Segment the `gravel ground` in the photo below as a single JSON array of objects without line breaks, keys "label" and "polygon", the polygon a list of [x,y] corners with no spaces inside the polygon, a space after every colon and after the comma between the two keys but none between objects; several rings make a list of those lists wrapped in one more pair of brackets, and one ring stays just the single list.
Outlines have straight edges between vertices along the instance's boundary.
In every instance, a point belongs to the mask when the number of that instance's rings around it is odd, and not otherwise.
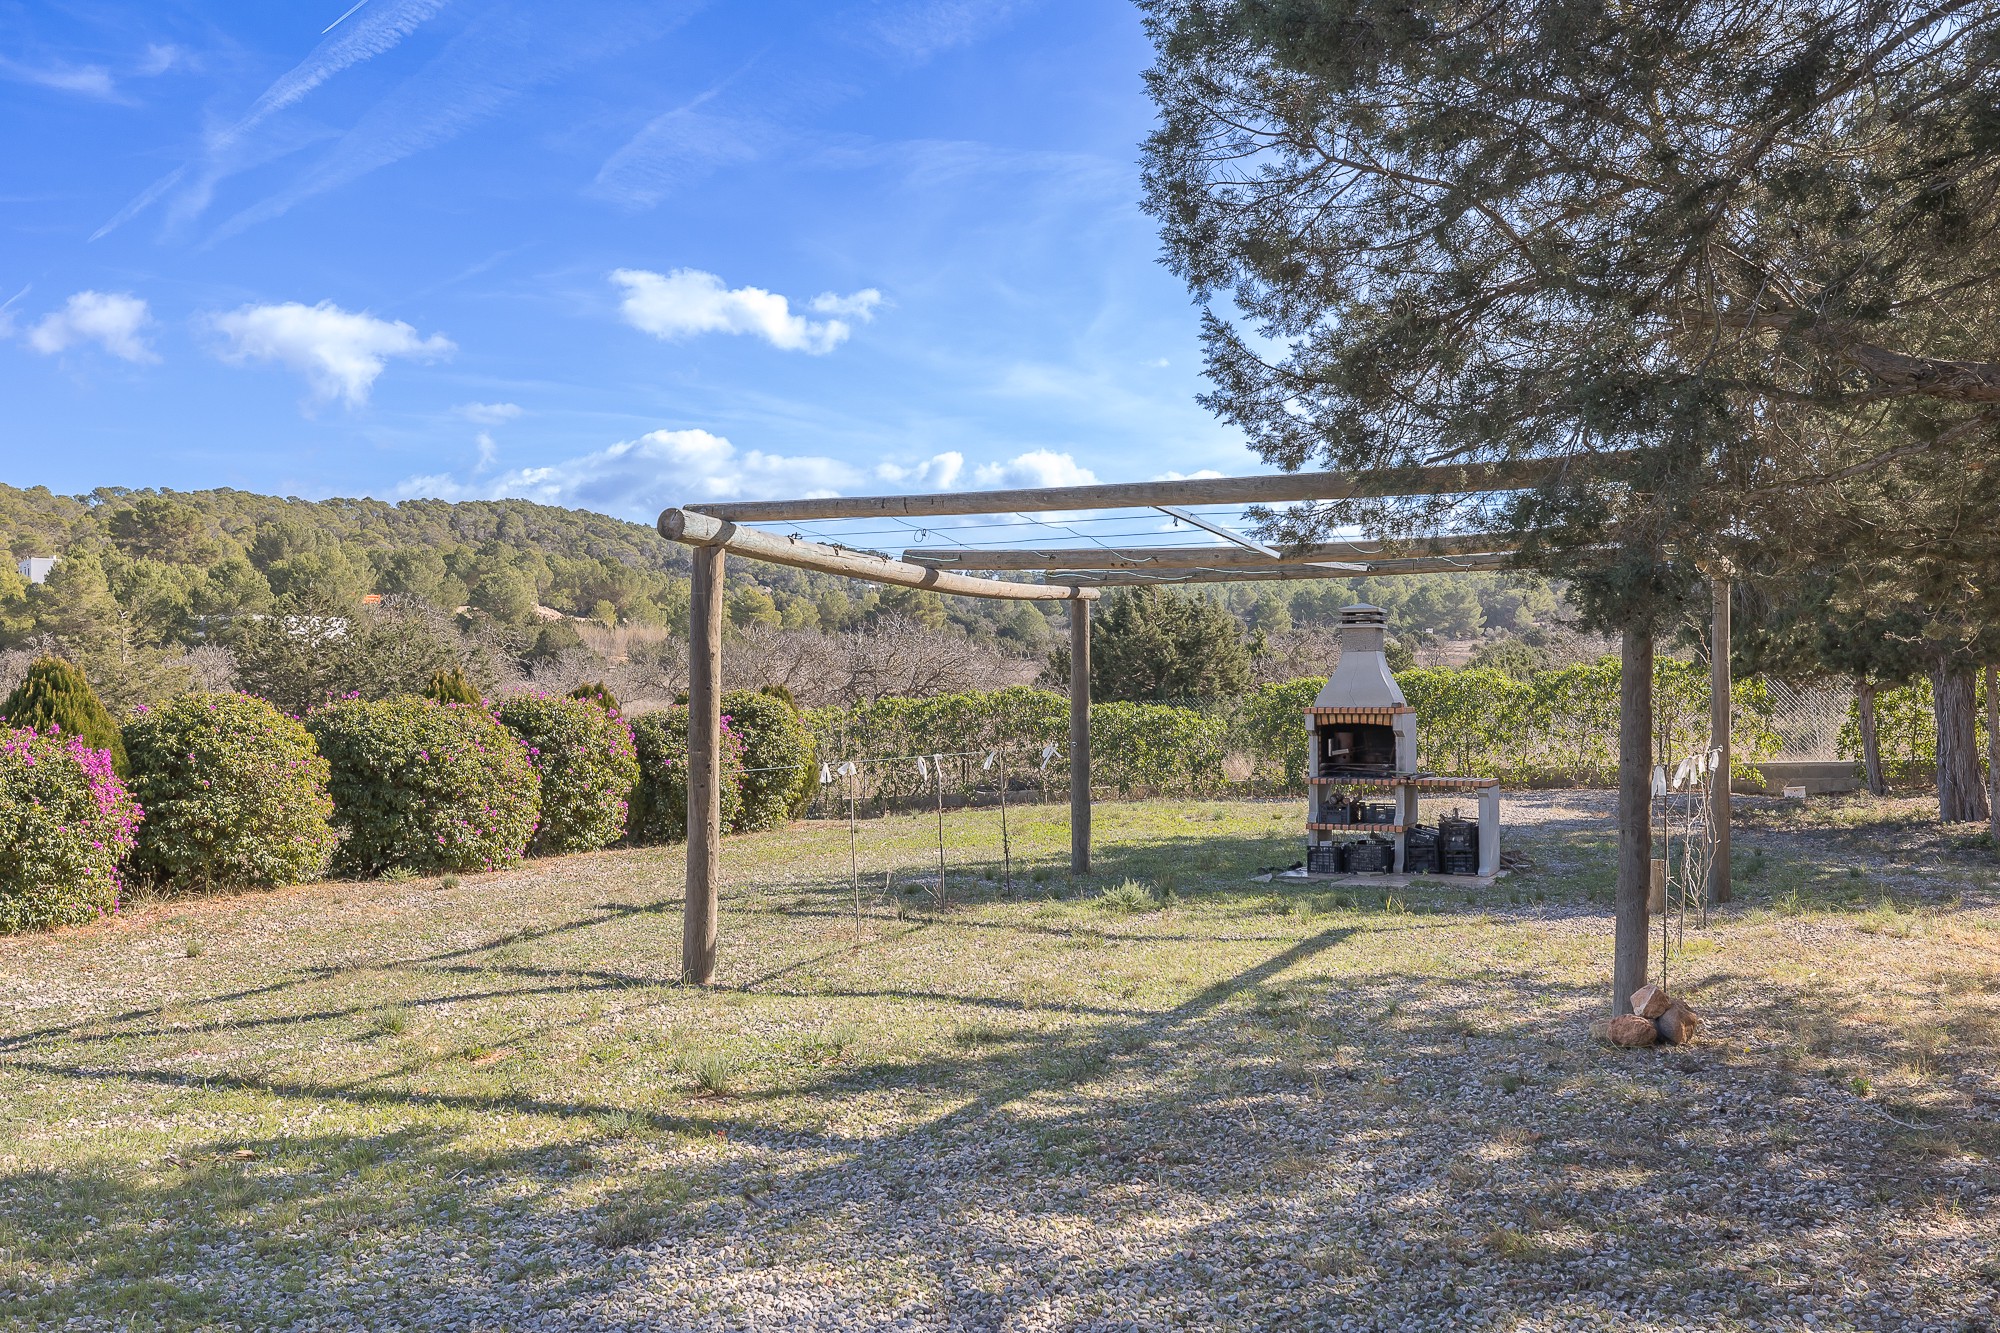
[{"label": "gravel ground", "polygon": [[[949,910],[849,904],[844,825],[732,842],[735,869],[764,883],[728,904],[723,987],[705,996],[660,983],[677,942],[675,899],[654,896],[671,858],[638,852],[570,859],[458,886],[336,885],[172,909],[107,928],[0,944],[0,1325],[22,1328],[557,1329],[1988,1329],[2000,1324],[2000,920],[1991,855],[1898,823],[1754,805],[1739,832],[1740,900],[1679,946],[1669,966],[1710,1022],[1696,1047],[1622,1053],[1591,1036],[1606,1007],[1608,792],[1510,796],[1506,817],[1529,866],[1477,900],[1443,887],[1376,901],[1244,881],[1291,833],[1286,807],[1155,803],[1100,811],[1112,869],[1175,891],[1165,907],[961,883]],[[916,885],[928,826],[920,817],[864,826],[872,855]],[[1023,813],[1022,845],[1056,855],[1064,830]]]}]

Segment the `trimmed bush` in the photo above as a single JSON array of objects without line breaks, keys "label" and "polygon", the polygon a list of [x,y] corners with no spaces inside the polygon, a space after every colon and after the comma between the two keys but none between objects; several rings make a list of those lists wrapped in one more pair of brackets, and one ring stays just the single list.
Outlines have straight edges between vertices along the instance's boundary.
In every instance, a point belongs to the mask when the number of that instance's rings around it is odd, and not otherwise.
[{"label": "trimmed bush", "polygon": [[86,922],[116,910],[120,894],[119,862],[132,847],[141,813],[113,769],[109,753],[73,733],[57,734],[18,729],[0,733],[0,933]]},{"label": "trimmed bush", "polygon": [[462,669],[455,667],[433,672],[425,692],[425,697],[435,702],[482,707],[484,702],[480,694],[464,676]]},{"label": "trimmed bush", "polygon": [[[687,784],[686,776],[688,711],[683,705],[639,716],[631,724],[640,767],[640,780],[629,823],[630,838],[637,843],[679,842],[686,838]],[[726,718],[722,730],[721,817],[723,828],[737,827],[741,820],[743,743]]]},{"label": "trimmed bush", "polygon": [[185,694],[127,724],[124,734],[131,760],[133,792],[147,813],[133,857],[135,870],[175,889],[263,886],[309,881],[325,874],[338,838],[332,826],[333,802],[328,793],[329,767],[305,727],[259,697],[239,694]]},{"label": "trimmed bush", "polygon": [[786,821],[800,795],[813,780],[814,742],[795,708],[782,698],[762,691],[731,691],[722,697],[721,710],[744,743],[741,811],[732,826],[740,830],[775,828]]},{"label": "trimmed bush", "polygon": [[535,827],[539,809],[539,783],[525,745],[481,709],[407,697],[378,701],[345,699],[309,713],[305,723],[329,764],[335,826],[344,835],[333,862],[341,873],[376,876],[393,869],[419,873],[491,869],[519,862]]},{"label": "trimmed bush", "polygon": [[115,772],[122,776],[130,771],[119,728],[80,669],[62,658],[44,657],[33,662],[21,683],[0,706],[0,721],[14,728],[31,728],[43,733],[80,736],[90,747],[109,752]]},{"label": "trimmed bush", "polygon": [[528,850],[541,856],[604,848],[623,835],[639,770],[631,729],[618,715],[587,699],[532,694],[510,697],[495,710],[496,719],[523,742],[540,778],[541,817]]}]

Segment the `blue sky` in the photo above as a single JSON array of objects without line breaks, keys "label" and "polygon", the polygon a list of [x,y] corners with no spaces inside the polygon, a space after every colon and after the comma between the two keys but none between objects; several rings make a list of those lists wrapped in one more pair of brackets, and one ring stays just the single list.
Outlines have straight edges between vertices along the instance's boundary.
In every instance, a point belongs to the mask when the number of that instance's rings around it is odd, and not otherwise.
[{"label": "blue sky", "polygon": [[0,3],[0,110],[8,146],[0,179],[0,451],[5,481],[75,493],[99,485],[227,486],[304,496],[517,495],[647,520],[678,500],[1127,479],[1262,467],[1201,409],[1195,312],[1138,207],[1138,146],[1152,120],[1139,77],[1150,56],[1134,9],[1122,0],[882,0],[746,3],[363,0],[263,0],[259,3]]}]

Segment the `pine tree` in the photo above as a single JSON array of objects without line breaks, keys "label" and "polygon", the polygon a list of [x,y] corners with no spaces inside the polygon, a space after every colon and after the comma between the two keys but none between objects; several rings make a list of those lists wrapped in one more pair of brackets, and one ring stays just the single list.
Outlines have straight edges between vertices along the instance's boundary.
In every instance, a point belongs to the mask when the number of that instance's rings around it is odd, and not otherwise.
[{"label": "pine tree", "polygon": [[[1104,598],[1092,629],[1091,671],[1093,696],[1102,701],[1202,699],[1241,693],[1248,687],[1250,655],[1238,622],[1210,597],[1156,587],[1117,588]],[[1062,669],[1066,680],[1067,644],[1057,650],[1064,658]]]},{"label": "pine tree", "polygon": [[114,770],[121,776],[128,775],[128,761],[120,730],[81,670],[66,660],[47,656],[34,662],[21,683],[0,706],[0,714],[9,726],[79,736],[92,747],[111,752]]}]

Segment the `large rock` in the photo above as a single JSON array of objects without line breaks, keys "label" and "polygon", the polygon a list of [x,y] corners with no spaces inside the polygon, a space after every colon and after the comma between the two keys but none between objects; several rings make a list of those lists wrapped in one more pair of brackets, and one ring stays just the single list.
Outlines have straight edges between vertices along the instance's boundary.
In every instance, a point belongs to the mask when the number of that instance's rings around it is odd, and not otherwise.
[{"label": "large rock", "polygon": [[1656,985],[1648,984],[1634,992],[1631,998],[1632,1011],[1634,1015],[1648,1019],[1658,1019],[1674,1003],[1665,991]]},{"label": "large rock", "polygon": [[1659,1034],[1652,1020],[1636,1015],[1625,1015],[1613,1019],[1610,1024],[1608,1035],[1613,1044],[1623,1047],[1641,1047],[1653,1045],[1658,1039]]},{"label": "large rock", "polygon": [[1700,1020],[1697,1014],[1682,1002],[1676,1000],[1657,1018],[1657,1026],[1660,1036],[1669,1044],[1688,1044],[1700,1029]]}]

